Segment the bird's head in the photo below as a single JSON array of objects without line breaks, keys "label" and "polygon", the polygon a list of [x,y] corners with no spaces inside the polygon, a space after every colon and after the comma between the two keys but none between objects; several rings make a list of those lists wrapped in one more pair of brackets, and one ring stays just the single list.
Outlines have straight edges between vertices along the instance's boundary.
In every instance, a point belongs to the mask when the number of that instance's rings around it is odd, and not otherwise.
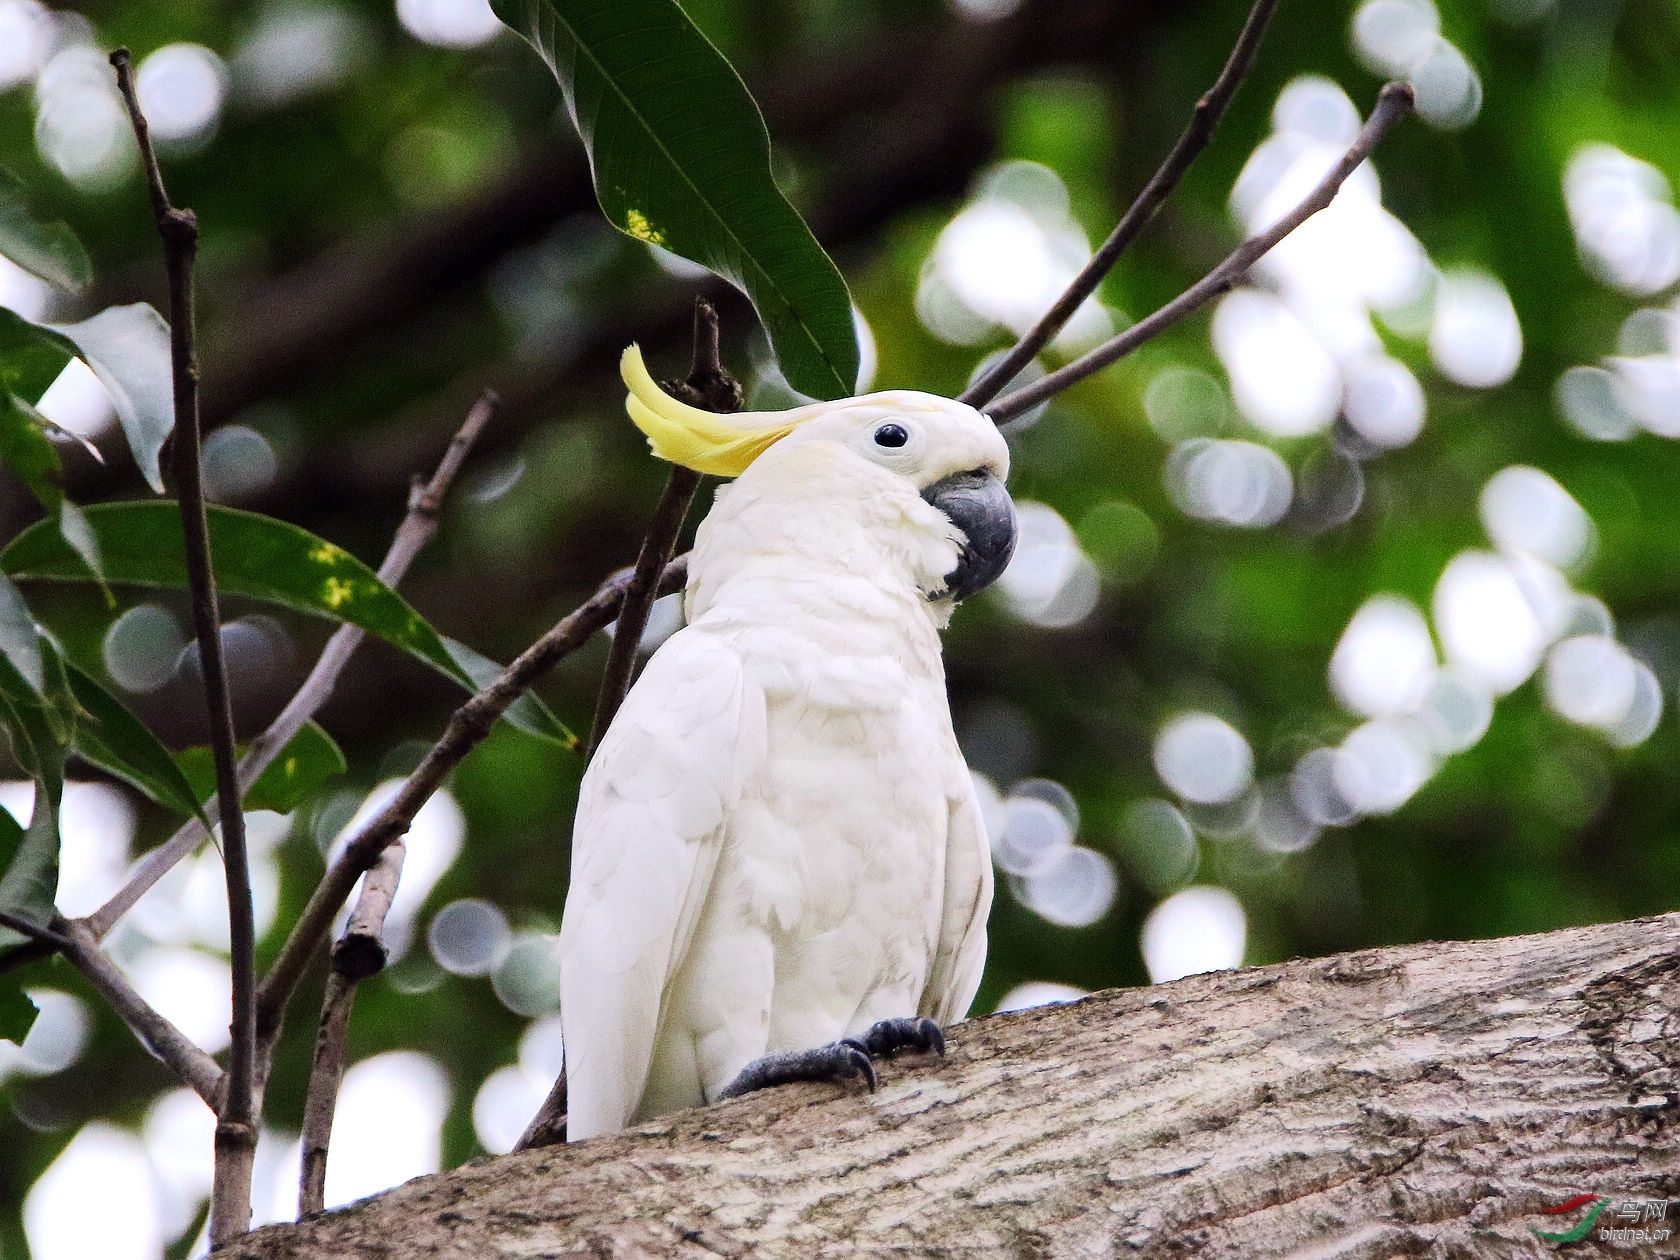
[{"label": "bird's head", "polygon": [[939,597],[960,601],[986,587],[1002,573],[1015,549],[1017,530],[1013,504],[1004,486],[1009,467],[1009,448],[993,423],[973,407],[934,395],[912,391],[890,391],[781,411],[721,415],[690,407],[665,393],[650,376],[634,344],[624,354],[620,369],[630,391],[626,408],[658,457],[705,473],[738,478],[770,447],[791,454],[800,447],[837,446],[882,471],[906,481],[923,500],[941,512],[962,535],[957,566],[946,575]]}]

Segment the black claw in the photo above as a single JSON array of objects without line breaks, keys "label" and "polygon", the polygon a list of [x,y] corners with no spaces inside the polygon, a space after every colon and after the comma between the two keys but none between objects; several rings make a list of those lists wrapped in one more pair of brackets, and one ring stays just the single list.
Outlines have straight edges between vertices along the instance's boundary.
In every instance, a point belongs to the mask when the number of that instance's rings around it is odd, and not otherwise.
[{"label": "black claw", "polygon": [[901,1050],[910,1049],[924,1053],[934,1053],[943,1056],[946,1048],[943,1033],[937,1023],[925,1016],[883,1020],[873,1025],[861,1039],[862,1045],[873,1058],[888,1057]]},{"label": "black claw", "polygon": [[876,1088],[877,1078],[867,1050],[859,1041],[849,1039],[808,1050],[769,1054],[749,1063],[719,1095],[719,1100],[732,1098],[773,1086],[800,1081],[840,1081],[862,1077],[871,1092]]},{"label": "black claw", "polygon": [[852,1043],[845,1048],[850,1052],[849,1061],[854,1073],[863,1077],[870,1092],[874,1092],[878,1084],[878,1078],[869,1055]]}]

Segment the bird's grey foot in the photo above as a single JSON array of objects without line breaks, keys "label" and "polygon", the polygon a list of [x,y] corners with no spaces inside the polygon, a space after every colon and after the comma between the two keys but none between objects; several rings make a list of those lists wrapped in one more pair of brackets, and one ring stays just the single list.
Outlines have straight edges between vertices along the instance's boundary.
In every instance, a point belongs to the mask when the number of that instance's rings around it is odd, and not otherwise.
[{"label": "bird's grey foot", "polygon": [[945,1052],[945,1039],[937,1022],[925,1017],[887,1019],[877,1022],[858,1040],[873,1058],[888,1057],[901,1050],[912,1050],[923,1053],[933,1053],[943,1056]]},{"label": "bird's grey foot", "polygon": [[768,1054],[749,1063],[719,1095],[719,1100],[732,1098],[773,1086],[802,1081],[840,1081],[861,1077],[872,1092],[878,1084],[869,1054],[861,1041],[847,1039],[812,1049]]}]

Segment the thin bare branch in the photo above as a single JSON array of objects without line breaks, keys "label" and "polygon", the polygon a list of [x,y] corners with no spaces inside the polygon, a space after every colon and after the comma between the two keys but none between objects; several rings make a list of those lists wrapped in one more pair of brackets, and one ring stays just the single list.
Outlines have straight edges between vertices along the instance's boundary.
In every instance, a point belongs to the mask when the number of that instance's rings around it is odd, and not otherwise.
[{"label": "thin bare branch", "polygon": [[62,951],[68,947],[68,939],[50,928],[37,925],[9,912],[0,911],[0,926],[25,936],[42,946],[48,955],[55,950]]},{"label": "thin bare branch", "polygon": [[[673,557],[678,536],[700,482],[699,473],[675,464],[642,544],[617,621],[614,640],[603,678],[588,744],[590,753],[599,744],[629,690],[639,649],[660,574]],[[694,303],[693,358],[686,382],[665,384],[667,390],[692,406],[723,413],[738,411],[743,401],[742,387],[721,364],[719,319],[715,307],[702,296]]]},{"label": "thin bare branch", "polygon": [[[620,573],[602,584],[589,600],[554,626],[506,668],[494,683],[461,706],[451,717],[444,732],[394,798],[352,838],[312,894],[258,991],[259,1030],[266,1041],[276,1036],[285,1006],[315,949],[331,928],[332,919],[359,877],[375,863],[387,845],[407,831],[420,807],[436,792],[455,765],[486,736],[502,713],[552,667],[617,617],[630,578]],[[659,595],[681,589],[687,575],[687,556],[679,556],[665,567],[656,591]]]},{"label": "thin bare branch", "polygon": [[676,541],[699,485],[700,474],[680,465],[673,465],[627,584],[598,698],[587,747],[591,755],[600,742],[628,692],[661,572],[674,554]]},{"label": "thin bare branch", "polygon": [[64,957],[77,967],[149,1052],[159,1059],[214,1110],[220,1106],[225,1076],[218,1064],[142,998],[112,960],[99,949],[98,942],[84,925],[55,916],[50,930],[63,941],[60,947]]},{"label": "thin bare branch", "polygon": [[1204,148],[1212,141],[1226,108],[1249,73],[1278,0],[1256,0],[1230,54],[1213,86],[1197,101],[1189,123],[1175,145],[1099,249],[1042,318],[1007,353],[959,396],[959,401],[982,409],[1065,327],[1081,304],[1092,295],[1133,239],[1145,228]]},{"label": "thin bare branch", "polygon": [[232,988],[231,1045],[226,1095],[218,1114],[215,1185],[212,1197],[211,1241],[214,1246],[244,1232],[249,1226],[251,1174],[255,1147],[255,935],[248,858],[237,776],[232,710],[221,646],[219,612],[202,485],[198,366],[196,361],[193,274],[199,239],[196,215],[169,202],[136,93],[130,55],[125,47],[110,56],[142,156],[158,232],[163,244],[169,283],[174,405],[172,461],[185,542],[185,551],[217,789],[228,905]]},{"label": "thin bare branch", "polygon": [[[476,440],[500,407],[495,392],[487,390],[474,404],[429,481],[412,489],[407,512],[377,573],[382,581],[394,588],[401,583],[413,561],[436,532],[440,504]],[[247,793],[287,744],[330,698],[345,665],[366,634],[361,628],[345,624],[332,635],[310,673],[286,707],[252,743],[237,767],[241,794]],[[120,890],[83,922],[101,939],[130,908],[173,867],[198,848],[207,836],[197,819],[187,821],[164,845],[150,853]],[[214,821],[215,802],[208,807]]]},{"label": "thin bare branch", "polygon": [[1248,238],[1220,264],[1179,297],[1094,350],[1032,384],[1005,395],[985,411],[1000,423],[1025,411],[1132,352],[1240,281],[1255,262],[1305,221],[1329,205],[1344,182],[1370,154],[1390,129],[1413,111],[1414,99],[1411,87],[1402,83],[1390,83],[1383,88],[1372,114],[1342,158],[1305,199],[1265,231]]},{"label": "thin bare branch", "polygon": [[301,1219],[324,1210],[324,1192],[329,1144],[345,1063],[347,1034],[357,983],[384,968],[386,952],[381,939],[384,923],[397,890],[406,848],[400,839],[391,843],[362,881],[362,887],[345,932],[333,950],[331,970],[327,979],[304,1111],[298,1212]]},{"label": "thin bare branch", "polygon": [[384,924],[397,891],[406,849],[404,842],[399,839],[391,843],[363,879],[361,890],[342,936],[333,951],[333,969],[342,973],[354,984],[376,974],[384,968],[388,956],[382,941]]},{"label": "thin bare branch", "polygon": [[354,1001],[354,984],[335,968],[329,974],[324,991],[322,1014],[313,1057],[304,1114],[297,1216],[301,1220],[323,1211],[328,1150],[339,1091],[345,1067],[345,1051],[349,1021]]}]

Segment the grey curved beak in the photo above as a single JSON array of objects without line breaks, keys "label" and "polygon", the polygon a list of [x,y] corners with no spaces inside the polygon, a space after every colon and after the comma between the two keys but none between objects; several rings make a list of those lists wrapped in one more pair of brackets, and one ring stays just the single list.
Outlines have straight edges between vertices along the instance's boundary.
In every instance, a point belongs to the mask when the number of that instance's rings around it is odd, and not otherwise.
[{"label": "grey curved beak", "polygon": [[1017,539],[1017,525],[1013,503],[1002,481],[987,471],[969,471],[945,478],[922,491],[924,500],[944,513],[966,538],[957,568],[945,577],[946,588],[941,597],[961,601],[990,585],[1003,572],[1014,552]]}]

